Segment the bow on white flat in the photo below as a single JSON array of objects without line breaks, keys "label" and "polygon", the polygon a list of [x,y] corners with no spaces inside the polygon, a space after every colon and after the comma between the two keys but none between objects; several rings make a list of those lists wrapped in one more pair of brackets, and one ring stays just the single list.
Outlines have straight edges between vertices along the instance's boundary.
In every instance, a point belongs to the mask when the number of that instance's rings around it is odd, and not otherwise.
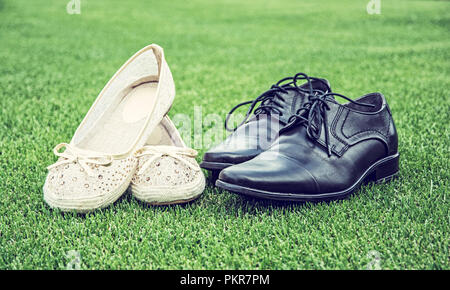
[{"label": "bow on white flat", "polygon": [[138,175],[143,174],[151,165],[155,160],[161,157],[165,156],[169,156],[177,160],[178,160],[192,169],[196,171],[200,171],[201,169],[197,163],[192,163],[188,161],[183,157],[187,157],[194,158],[198,155],[197,151],[190,148],[186,148],[173,146],[146,146],[136,151],[135,156],[137,158],[148,155],[151,156],[142,166],[138,172]]},{"label": "bow on white flat", "polygon": [[[77,163],[82,167],[89,176],[95,176],[94,172],[90,168],[89,164],[92,164],[106,166],[112,163],[114,159],[111,155],[102,154],[97,152],[82,150],[71,145],[66,143],[60,143],[54,147],[53,152],[56,156],[65,158],[47,167],[48,170],[64,164]],[[66,148],[63,152],[59,152],[62,148]]]}]

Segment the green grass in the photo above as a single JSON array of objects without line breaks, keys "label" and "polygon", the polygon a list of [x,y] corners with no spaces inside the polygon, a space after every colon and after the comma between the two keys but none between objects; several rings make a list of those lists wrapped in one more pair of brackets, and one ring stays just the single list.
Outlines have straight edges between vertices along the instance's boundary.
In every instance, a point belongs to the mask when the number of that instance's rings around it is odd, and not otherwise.
[{"label": "green grass", "polygon": [[[64,269],[69,260],[65,254],[72,249],[80,252],[83,269],[363,269],[372,260],[368,253],[373,250],[380,252],[382,269],[449,269],[449,217],[450,1],[382,1],[381,15],[367,15],[365,1],[162,1],[146,4],[142,1],[105,1],[81,0],[81,15],[67,15],[65,6],[68,1],[54,0],[50,1],[0,0],[0,269]],[[254,98],[279,79],[300,71],[330,79],[335,91],[354,98],[366,93],[380,91],[386,95],[394,116],[399,134],[400,178],[388,184],[365,186],[356,195],[342,201],[311,204],[288,204],[252,200],[220,190],[209,185],[200,199],[184,206],[148,207],[127,195],[110,207],[84,216],[52,210],[44,203],[41,189],[47,172],[45,167],[56,160],[50,150],[58,143],[68,141],[103,86],[124,61],[140,48],[153,42],[163,46],[177,85],[177,96],[170,114],[185,113],[193,115],[193,106],[201,106],[203,115],[215,113],[223,116],[238,102]],[[202,155],[207,149],[200,145],[196,146]]]}]

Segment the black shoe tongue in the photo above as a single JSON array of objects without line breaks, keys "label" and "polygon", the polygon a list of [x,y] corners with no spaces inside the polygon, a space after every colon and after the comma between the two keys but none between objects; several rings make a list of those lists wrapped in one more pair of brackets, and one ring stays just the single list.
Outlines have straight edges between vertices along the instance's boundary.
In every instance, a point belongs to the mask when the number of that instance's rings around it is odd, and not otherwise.
[{"label": "black shoe tongue", "polygon": [[[281,91],[274,95],[272,100],[268,101],[267,104],[277,108],[279,112],[275,110],[270,110],[270,114],[264,113],[259,114],[255,117],[250,119],[249,122],[254,120],[258,120],[261,118],[265,118],[269,115],[271,115],[273,119],[277,119],[280,123],[281,127],[285,125],[289,122],[289,118],[297,112],[308,100],[308,93],[311,87],[308,82],[300,86],[304,91],[298,89],[291,85],[283,86],[288,92],[281,92]],[[311,85],[313,90],[319,90],[323,93],[329,92],[330,94],[331,90],[330,83],[325,79],[311,79]]]},{"label": "black shoe tongue", "polygon": [[[316,78],[318,79],[313,79],[311,82],[311,84],[313,88],[313,90],[319,90],[323,92],[324,93],[332,93],[331,86],[328,80],[324,79],[322,79]],[[307,89],[310,89],[309,88],[308,84],[305,84]]]},{"label": "black shoe tongue", "polygon": [[288,90],[288,92],[286,93],[280,94],[280,95],[284,100],[282,108],[280,108],[281,114],[278,116],[280,121],[283,125],[287,124],[290,117],[303,105],[306,100],[307,102],[307,94],[301,91],[295,90]]},{"label": "black shoe tongue", "polygon": [[276,108],[278,111],[274,109],[270,110],[270,114],[264,112],[257,115],[253,118],[248,121],[258,120],[269,117],[280,122],[282,127],[287,124],[290,117],[299,109],[306,99],[306,93],[300,92],[297,90],[288,88],[286,93],[280,91],[277,96],[276,94],[271,101],[266,104]]}]

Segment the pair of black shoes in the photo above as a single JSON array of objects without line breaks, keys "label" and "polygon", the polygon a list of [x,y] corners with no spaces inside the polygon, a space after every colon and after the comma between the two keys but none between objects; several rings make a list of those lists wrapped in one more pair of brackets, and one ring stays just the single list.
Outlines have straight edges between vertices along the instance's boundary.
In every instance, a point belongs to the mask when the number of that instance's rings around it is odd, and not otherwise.
[{"label": "pair of black shoes", "polygon": [[[384,96],[379,93],[367,94],[354,101],[342,95],[332,92],[328,81],[299,73],[293,77],[285,78],[253,101],[240,104],[232,109],[225,122],[228,131],[228,119],[235,109],[243,105],[251,104],[244,120],[225,141],[209,150],[203,157],[202,168],[220,173],[215,186],[237,193],[262,198],[295,201],[308,201],[338,199],[353,193],[362,183],[369,181],[388,181],[398,173],[398,138],[391,112]],[[348,101],[345,105],[337,102],[334,97],[340,97]],[[253,109],[260,101],[260,106],[252,113]]]}]

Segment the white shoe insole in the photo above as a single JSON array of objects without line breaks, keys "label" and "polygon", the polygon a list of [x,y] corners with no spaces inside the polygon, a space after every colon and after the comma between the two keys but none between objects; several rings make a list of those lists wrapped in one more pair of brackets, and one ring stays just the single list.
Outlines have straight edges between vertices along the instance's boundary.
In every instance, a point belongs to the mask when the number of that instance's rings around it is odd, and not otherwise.
[{"label": "white shoe insole", "polygon": [[129,93],[125,95],[115,107],[109,108],[92,129],[89,134],[78,146],[85,149],[112,154],[117,154],[127,152],[135,142],[150,112],[152,112],[156,101],[157,82],[147,82],[133,87]]}]

